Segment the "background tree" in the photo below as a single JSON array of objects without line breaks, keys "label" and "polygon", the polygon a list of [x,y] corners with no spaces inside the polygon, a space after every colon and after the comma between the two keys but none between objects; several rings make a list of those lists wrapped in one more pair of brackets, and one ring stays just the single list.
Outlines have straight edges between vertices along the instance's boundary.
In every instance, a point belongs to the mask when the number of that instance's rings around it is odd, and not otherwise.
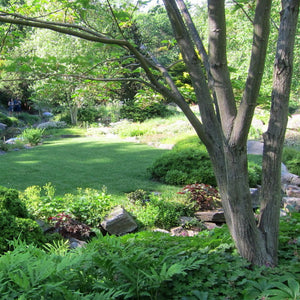
[{"label": "background tree", "polygon": [[[194,114],[165,67],[149,54],[127,40],[114,13],[114,20],[118,22],[118,31],[109,35],[85,26],[81,18],[73,18],[68,22],[60,22],[25,14],[21,15],[11,11],[1,12],[0,22],[19,24],[33,27],[44,28],[95,42],[118,46],[134,56],[143,71],[142,75],[148,80],[131,78],[142,82],[178,105],[186,116],[205,145],[210,155],[221,196],[227,224],[240,254],[254,264],[263,265],[275,265],[277,261],[278,227],[280,200],[280,165],[283,140],[286,127],[293,61],[293,50],[299,10],[299,0],[283,0],[275,64],[270,123],[269,128],[264,137],[265,142],[263,170],[262,207],[258,227],[253,214],[248,182],[247,165],[247,137],[257,102],[264,71],[269,33],[272,2],[267,0],[257,0],[253,17],[253,39],[248,73],[241,100],[236,102],[227,59],[226,34],[226,10],[224,1],[208,0],[208,37],[209,53],[205,53],[201,39],[194,26],[183,1],[168,0],[164,3],[182,58],[191,79],[201,116],[201,120]],[[72,7],[76,11],[86,8],[86,2],[77,1],[68,4],[68,11]],[[55,12],[50,18],[56,18]],[[207,73],[203,73],[203,64]]]}]

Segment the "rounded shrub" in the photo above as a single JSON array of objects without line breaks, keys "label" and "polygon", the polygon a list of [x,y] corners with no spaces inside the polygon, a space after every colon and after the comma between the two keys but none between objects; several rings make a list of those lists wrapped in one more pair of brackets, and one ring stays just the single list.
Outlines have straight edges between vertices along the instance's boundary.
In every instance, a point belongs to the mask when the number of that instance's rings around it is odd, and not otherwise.
[{"label": "rounded shrub", "polygon": [[83,107],[78,110],[78,120],[81,121],[92,123],[95,122],[96,118],[99,117],[100,113],[96,108],[92,107]]},{"label": "rounded shrub", "polygon": [[216,180],[212,168],[211,162],[208,153],[202,149],[195,149],[187,148],[180,151],[173,150],[164,154],[158,159],[157,159],[149,170],[151,174],[152,179],[158,180],[168,184],[182,185],[194,183],[198,182],[209,184],[215,186],[216,184]]},{"label": "rounded shrub", "polygon": [[167,106],[161,103],[153,102],[155,103],[149,103],[145,105],[144,103],[134,102],[130,102],[130,103],[123,105],[121,109],[120,110],[120,117],[123,118],[131,120],[134,122],[142,122],[146,120],[147,119],[149,119],[157,117],[165,117],[172,114],[173,113],[169,110],[168,110]]},{"label": "rounded shrub", "polygon": [[9,212],[11,215],[22,218],[27,218],[29,214],[25,205],[19,198],[19,195],[17,190],[13,189],[9,189],[0,186],[0,209],[3,210],[3,209]]},{"label": "rounded shrub", "polygon": [[[204,145],[202,144],[197,136],[191,136],[176,143],[172,150],[164,154],[154,162],[152,166],[149,169],[152,179],[157,180],[172,185],[186,185],[196,183],[204,183],[212,186],[216,186],[216,181],[210,159],[207,151]],[[249,162],[248,166],[249,182],[249,186],[254,187],[261,184],[261,157],[250,155],[248,157]]]},{"label": "rounded shrub", "polygon": [[44,241],[44,236],[42,231],[40,227],[37,222],[29,217],[29,214],[25,205],[19,198],[19,194],[17,190],[5,188],[0,186],[0,230],[1,234],[0,241],[0,253],[6,252],[9,248],[9,241],[13,241],[15,239],[19,239],[24,241],[27,243],[32,243],[39,244]]}]

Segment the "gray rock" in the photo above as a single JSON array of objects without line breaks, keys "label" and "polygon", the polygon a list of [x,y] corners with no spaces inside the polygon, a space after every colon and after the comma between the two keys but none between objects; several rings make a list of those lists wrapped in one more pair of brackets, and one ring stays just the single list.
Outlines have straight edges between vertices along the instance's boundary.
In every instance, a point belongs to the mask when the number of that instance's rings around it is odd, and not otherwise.
[{"label": "gray rock", "polygon": [[260,189],[258,188],[250,188],[250,191],[252,203],[252,207],[255,209],[260,207],[260,198],[259,200],[260,194]]},{"label": "gray rock", "polygon": [[5,130],[7,127],[7,125],[2,123],[0,123],[0,130]]},{"label": "gray rock", "polygon": [[223,223],[225,223],[225,219],[224,212],[221,210],[217,211],[209,211],[197,212],[195,213],[195,217],[199,220],[203,222]]},{"label": "gray rock", "polygon": [[133,232],[137,229],[137,225],[135,221],[134,220],[125,209],[120,206],[116,206],[113,210],[103,221],[100,225],[110,234],[119,236],[128,233]]},{"label": "gray rock", "polygon": [[85,247],[87,243],[84,241],[79,240],[75,238],[69,238],[70,249],[80,248]]},{"label": "gray rock", "polygon": [[300,212],[300,198],[292,197],[283,197],[283,201],[284,207],[286,211],[296,212]]}]

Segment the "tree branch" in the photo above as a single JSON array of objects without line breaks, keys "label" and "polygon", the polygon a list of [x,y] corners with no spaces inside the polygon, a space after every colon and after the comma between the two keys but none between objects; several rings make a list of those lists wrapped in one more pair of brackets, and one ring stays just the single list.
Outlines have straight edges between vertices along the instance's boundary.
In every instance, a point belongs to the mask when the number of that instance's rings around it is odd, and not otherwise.
[{"label": "tree branch", "polygon": [[271,1],[267,0],[257,0],[257,4],[255,12],[254,23],[253,40],[251,58],[246,84],[239,110],[235,121],[233,130],[230,139],[233,144],[239,143],[240,144],[245,144],[251,124],[255,108],[256,107],[264,69],[268,41],[270,28],[270,23]]},{"label": "tree branch", "polygon": [[232,129],[234,119],[236,115],[236,106],[228,68],[226,52],[226,33],[225,10],[225,6],[224,1],[216,0],[208,0],[209,35],[210,57],[210,71],[213,77],[214,91],[215,91],[219,109],[222,127],[225,137],[229,139]]},{"label": "tree branch", "polygon": [[201,67],[201,62],[194,48],[194,45],[185,26],[179,10],[174,0],[163,0],[172,25],[174,34],[176,39],[185,63],[189,72],[194,89],[197,98],[202,120],[206,135],[205,140],[210,140],[210,144],[206,145],[211,147],[214,143],[214,139],[220,139],[220,131],[219,124],[216,117],[209,90],[206,80]]}]

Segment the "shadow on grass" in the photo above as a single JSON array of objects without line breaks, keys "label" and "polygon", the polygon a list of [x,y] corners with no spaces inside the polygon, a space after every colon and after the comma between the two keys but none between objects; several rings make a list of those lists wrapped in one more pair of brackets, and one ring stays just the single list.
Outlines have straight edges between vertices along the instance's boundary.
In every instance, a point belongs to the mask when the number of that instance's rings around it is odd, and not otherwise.
[{"label": "shadow on grass", "polygon": [[74,193],[78,187],[83,188],[90,188],[101,189],[103,185],[107,187],[108,193],[118,195],[138,189],[151,190],[159,190],[166,189],[167,187],[150,180],[146,170],[165,150],[152,148],[146,145],[122,142],[119,140],[110,140],[103,138],[88,138],[77,138],[59,139],[55,141],[46,141],[43,145],[27,150],[10,152],[0,157],[1,170],[0,175],[0,185],[15,188],[19,190],[23,190],[29,186],[36,185],[42,186],[49,182],[55,187],[57,195],[62,195],[66,193]]}]

